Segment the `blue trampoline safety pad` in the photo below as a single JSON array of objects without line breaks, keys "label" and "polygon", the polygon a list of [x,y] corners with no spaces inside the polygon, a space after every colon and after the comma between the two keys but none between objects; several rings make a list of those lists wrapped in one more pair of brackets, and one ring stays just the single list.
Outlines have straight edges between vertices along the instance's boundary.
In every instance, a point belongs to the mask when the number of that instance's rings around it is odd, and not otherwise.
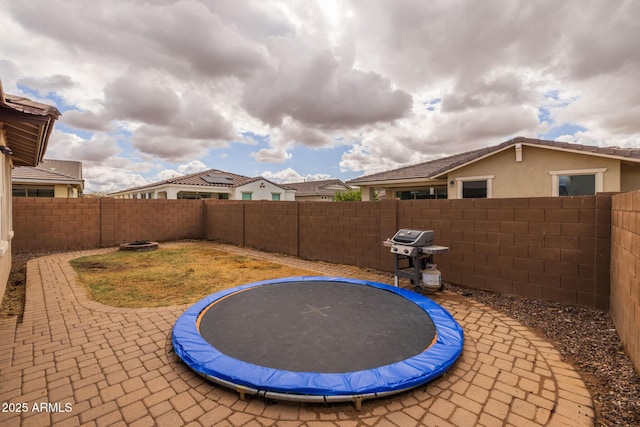
[{"label": "blue trampoline safety pad", "polygon": [[[175,353],[193,370],[224,385],[245,387],[256,391],[300,395],[325,396],[354,396],[376,394],[393,394],[422,385],[440,376],[450,368],[461,354],[464,340],[462,329],[449,312],[427,297],[414,292],[380,283],[337,277],[305,277],[279,279],[257,282],[222,291],[204,298],[189,308],[177,319],[172,332],[172,342]],[[204,338],[199,329],[205,326],[200,324],[203,315],[219,302],[239,294],[270,285],[291,284],[311,286],[318,282],[332,282],[357,286],[365,286],[373,292],[389,292],[413,303],[428,315],[435,327],[435,338],[422,350],[408,358],[381,366],[347,372],[304,372],[270,367],[248,362],[225,354]],[[235,320],[222,318],[216,321],[231,324]],[[343,325],[346,329],[352,325]]]}]

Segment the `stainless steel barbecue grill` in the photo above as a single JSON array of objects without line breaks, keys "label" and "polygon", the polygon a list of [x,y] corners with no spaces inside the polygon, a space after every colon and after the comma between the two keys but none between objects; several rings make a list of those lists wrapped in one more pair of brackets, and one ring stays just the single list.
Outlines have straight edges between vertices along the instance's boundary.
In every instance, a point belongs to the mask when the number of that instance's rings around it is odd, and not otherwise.
[{"label": "stainless steel barbecue grill", "polygon": [[[420,285],[430,290],[441,290],[442,286],[439,276],[437,282],[425,281],[423,271],[431,272],[436,271],[436,266],[433,262],[433,255],[447,252],[450,248],[442,246],[433,245],[434,235],[434,231],[428,230],[426,231],[422,230],[400,229],[393,237],[382,243],[390,248],[390,252],[395,255],[395,286],[399,286],[399,277],[407,278],[416,286]],[[407,265],[401,266],[406,261]]]},{"label": "stainless steel barbecue grill", "polygon": [[392,243],[391,248],[391,252],[397,254],[408,256],[413,256],[421,252],[421,247],[428,247],[433,245],[434,231],[425,231],[405,229],[400,229],[390,240]]}]

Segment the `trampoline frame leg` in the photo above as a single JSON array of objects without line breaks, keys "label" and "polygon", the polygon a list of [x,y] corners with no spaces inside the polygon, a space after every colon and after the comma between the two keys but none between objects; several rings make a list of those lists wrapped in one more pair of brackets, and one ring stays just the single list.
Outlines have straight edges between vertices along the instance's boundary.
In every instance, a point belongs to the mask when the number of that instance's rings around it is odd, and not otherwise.
[{"label": "trampoline frame leg", "polygon": [[360,411],[362,408],[362,401],[364,400],[363,396],[355,396],[353,399],[355,406],[356,410]]},{"label": "trampoline frame leg", "polygon": [[246,392],[249,390],[247,388],[240,386],[239,385],[236,389],[236,390],[238,393],[241,401],[245,401],[246,396]]}]

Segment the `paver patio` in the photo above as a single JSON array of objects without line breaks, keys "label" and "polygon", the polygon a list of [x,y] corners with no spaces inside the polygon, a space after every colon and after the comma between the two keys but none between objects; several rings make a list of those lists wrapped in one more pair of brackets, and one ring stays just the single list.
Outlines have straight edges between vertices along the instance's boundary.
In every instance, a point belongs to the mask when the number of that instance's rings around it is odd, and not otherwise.
[{"label": "paver patio", "polygon": [[[462,356],[446,374],[426,385],[388,398],[364,401],[360,412],[350,403],[325,405],[266,401],[249,395],[243,402],[237,393],[210,383],[194,373],[174,355],[170,341],[170,332],[175,320],[188,306],[140,309],[126,309],[104,306],[89,299],[85,290],[76,283],[76,274],[68,263],[72,258],[106,251],[102,249],[50,255],[29,261],[27,268],[27,300],[23,320],[19,324],[16,318],[0,319],[0,426],[88,425],[93,426],[253,426],[419,426],[499,426],[508,425],[589,426],[594,424],[593,401],[577,370],[563,361],[553,345],[522,324],[488,307],[445,291],[429,295],[452,314],[466,332]],[[392,277],[347,266],[308,261],[231,246],[210,243],[220,249],[309,269],[323,275],[352,277],[392,284]]]}]

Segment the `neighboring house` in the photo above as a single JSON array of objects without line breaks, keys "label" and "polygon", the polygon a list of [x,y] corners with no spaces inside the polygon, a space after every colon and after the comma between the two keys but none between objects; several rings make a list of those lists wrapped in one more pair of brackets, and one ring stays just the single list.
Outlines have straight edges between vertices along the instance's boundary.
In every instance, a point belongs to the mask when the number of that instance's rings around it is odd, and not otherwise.
[{"label": "neighboring house", "polygon": [[43,159],[54,124],[61,113],[54,107],[32,101],[27,98],[4,94],[0,81],[0,301],[4,295],[7,281],[11,268],[11,240],[13,236],[11,198],[11,171],[13,167],[24,166],[37,166]]},{"label": "neighboring house", "polygon": [[347,184],[362,187],[362,201],[374,200],[375,191],[384,190],[387,198],[408,199],[433,199],[543,197],[574,195],[592,195],[599,192],[624,192],[640,189],[640,148],[600,147],[518,137],[498,145],[459,154],[393,170],[349,180]]},{"label": "neighboring house", "polygon": [[77,161],[55,160],[45,160],[36,167],[28,166],[17,167],[13,169],[11,174],[12,182],[12,195],[15,197],[44,197],[67,198],[76,198],[82,195],[84,187],[84,181],[82,178],[82,163]]},{"label": "neighboring house", "polygon": [[295,189],[295,201],[333,201],[336,193],[351,190],[352,188],[340,180],[338,179],[330,179],[332,180],[309,181],[283,184]]},{"label": "neighboring house", "polygon": [[262,177],[252,178],[214,169],[205,171],[183,176],[176,177],[147,185],[111,193],[108,195],[117,198],[140,199],[203,199],[246,200],[254,200],[295,201],[295,190],[287,186],[276,184]]}]

